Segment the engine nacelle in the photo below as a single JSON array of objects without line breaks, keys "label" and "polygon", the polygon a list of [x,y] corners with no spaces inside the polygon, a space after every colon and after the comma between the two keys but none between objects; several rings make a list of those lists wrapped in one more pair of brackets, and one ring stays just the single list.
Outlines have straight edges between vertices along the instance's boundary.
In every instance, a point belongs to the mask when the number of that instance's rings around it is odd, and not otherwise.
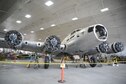
[{"label": "engine nacelle", "polygon": [[57,36],[53,35],[51,36],[50,36],[47,38],[46,39],[44,43],[44,51],[53,52],[60,50],[61,41],[60,40]]},{"label": "engine nacelle", "polygon": [[116,42],[114,43],[110,45],[109,44],[110,48],[108,52],[107,51],[108,54],[121,52],[122,51],[124,50],[124,46],[122,42]]},{"label": "engine nacelle", "polygon": [[106,42],[104,42],[102,43],[98,46],[89,50],[88,49],[88,53],[87,51],[86,54],[91,55],[99,53],[107,53],[109,49],[109,44]]},{"label": "engine nacelle", "polygon": [[97,48],[98,52],[105,53],[107,53],[109,49],[109,44],[106,42],[104,42],[100,44]]},{"label": "engine nacelle", "polygon": [[9,46],[13,48],[18,45],[22,42],[22,36],[20,32],[19,34],[19,32],[15,30],[10,30],[12,31],[8,31],[5,35],[5,40]]}]

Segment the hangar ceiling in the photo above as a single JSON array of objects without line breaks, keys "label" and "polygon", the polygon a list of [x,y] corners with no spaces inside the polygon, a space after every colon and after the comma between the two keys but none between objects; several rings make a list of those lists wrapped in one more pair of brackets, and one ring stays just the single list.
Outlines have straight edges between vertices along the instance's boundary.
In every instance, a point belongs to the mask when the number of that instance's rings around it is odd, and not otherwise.
[{"label": "hangar ceiling", "polygon": [[[75,29],[80,28],[82,28],[98,23],[105,25],[107,27],[109,34],[109,41],[111,42],[120,40],[118,41],[121,41],[126,42],[125,38],[126,28],[125,29],[126,25],[126,0],[51,0],[54,4],[50,6],[46,6],[45,3],[45,2],[49,0],[1,0],[0,3],[0,25],[1,37],[4,36],[4,33],[9,30],[17,30],[23,34],[24,35],[24,39],[36,41],[44,41],[46,37],[52,35],[56,35],[60,37],[62,41],[70,32],[71,32]],[[101,12],[100,10],[105,8],[108,8],[109,10],[105,12]],[[26,14],[30,14],[31,16],[31,18],[26,18],[25,16]],[[79,18],[77,20],[73,20],[71,19],[75,17]],[[21,23],[16,23],[17,19],[21,21]],[[52,26],[50,25],[55,24],[55,26]],[[39,28],[44,28],[42,29]],[[30,31],[35,31],[33,32]]]}]

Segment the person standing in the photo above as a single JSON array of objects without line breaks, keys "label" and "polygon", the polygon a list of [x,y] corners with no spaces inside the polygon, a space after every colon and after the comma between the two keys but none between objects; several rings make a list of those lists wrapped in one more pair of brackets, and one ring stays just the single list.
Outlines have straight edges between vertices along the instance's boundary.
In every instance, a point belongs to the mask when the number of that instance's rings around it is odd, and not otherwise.
[{"label": "person standing", "polygon": [[27,68],[30,68],[30,64],[34,61],[34,55],[33,54],[29,54],[30,60],[29,65],[28,63]]},{"label": "person standing", "polygon": [[34,52],[34,59],[35,63],[34,68],[40,68],[39,61],[39,57],[36,52],[35,54]]},{"label": "person standing", "polygon": [[44,67],[46,69],[48,69],[49,68],[50,56],[49,52],[46,51],[45,53],[44,60],[44,64],[45,62]]},{"label": "person standing", "polygon": [[120,66],[118,65],[117,56],[114,56],[113,59],[113,63],[114,61],[113,66]]}]

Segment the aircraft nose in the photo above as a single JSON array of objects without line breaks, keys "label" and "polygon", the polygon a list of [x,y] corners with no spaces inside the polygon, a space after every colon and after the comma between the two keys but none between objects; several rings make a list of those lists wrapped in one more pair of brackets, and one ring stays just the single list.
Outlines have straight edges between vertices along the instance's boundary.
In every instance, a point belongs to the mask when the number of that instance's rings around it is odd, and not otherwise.
[{"label": "aircraft nose", "polygon": [[98,23],[95,27],[94,32],[97,39],[101,41],[106,41],[108,36],[108,34],[107,30],[103,25],[99,24]]}]

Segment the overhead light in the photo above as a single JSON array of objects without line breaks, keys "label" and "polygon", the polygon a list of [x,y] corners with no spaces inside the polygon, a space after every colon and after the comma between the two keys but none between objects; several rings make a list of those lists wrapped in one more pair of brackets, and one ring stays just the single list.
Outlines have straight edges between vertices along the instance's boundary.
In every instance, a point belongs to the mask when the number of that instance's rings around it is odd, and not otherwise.
[{"label": "overhead light", "polygon": [[49,1],[45,2],[46,7],[47,6],[50,6],[54,4],[52,1]]},{"label": "overhead light", "polygon": [[19,24],[23,22],[19,20],[17,20],[16,23],[20,23]]},{"label": "overhead light", "polygon": [[31,15],[30,14],[26,14],[25,17],[27,18],[31,18]]},{"label": "overhead light", "polygon": [[44,30],[44,28],[40,28],[40,30]]},{"label": "overhead light", "polygon": [[34,33],[34,31],[31,31],[31,33]]},{"label": "overhead light", "polygon": [[5,32],[9,30],[5,29],[4,29]]},{"label": "overhead light", "polygon": [[53,27],[57,25],[53,24],[50,26]]},{"label": "overhead light", "polygon": [[109,8],[104,8],[99,11],[104,12],[105,12],[109,10]]},{"label": "overhead light", "polygon": [[40,38],[39,40],[41,40]]},{"label": "overhead light", "polygon": [[24,36],[28,34],[24,33]]},{"label": "overhead light", "polygon": [[72,20],[79,20],[77,19],[79,18],[76,17],[72,18]]}]

